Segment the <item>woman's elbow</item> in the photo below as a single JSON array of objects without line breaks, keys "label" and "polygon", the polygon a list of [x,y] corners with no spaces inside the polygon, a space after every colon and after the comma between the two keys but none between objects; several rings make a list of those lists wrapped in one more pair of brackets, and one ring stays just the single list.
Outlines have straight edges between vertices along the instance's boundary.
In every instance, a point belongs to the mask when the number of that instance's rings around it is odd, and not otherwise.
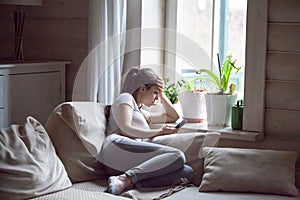
[{"label": "woman's elbow", "polygon": [[167,122],[175,122],[179,119],[179,115],[178,114],[174,116],[167,116]]}]

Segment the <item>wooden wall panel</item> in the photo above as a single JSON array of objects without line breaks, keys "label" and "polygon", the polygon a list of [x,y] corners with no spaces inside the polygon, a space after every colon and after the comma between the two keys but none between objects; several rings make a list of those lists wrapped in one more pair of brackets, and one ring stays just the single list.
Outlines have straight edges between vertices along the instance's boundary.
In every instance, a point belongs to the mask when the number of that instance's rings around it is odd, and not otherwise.
[{"label": "wooden wall panel", "polygon": [[43,0],[43,6],[38,7],[26,7],[26,11],[28,11],[28,17],[31,18],[46,18],[50,19],[57,18],[63,18],[82,19],[88,18],[88,1],[84,0]]},{"label": "wooden wall panel", "polygon": [[[24,51],[25,59],[34,59],[39,60],[43,59],[58,60],[67,60],[72,62],[66,69],[66,96],[67,100],[71,100],[73,84],[75,77],[80,66],[87,54],[88,50],[88,13],[89,1],[75,0],[43,0],[43,6],[21,7],[26,13],[26,17],[24,27]],[[17,8],[14,6],[0,6],[0,40],[1,44],[0,53],[0,58],[13,57],[14,38],[7,40],[7,38],[13,36],[14,34],[13,22],[11,14]],[[4,24],[4,31],[2,28]]]},{"label": "wooden wall panel", "polygon": [[297,139],[298,140],[300,145],[300,125],[299,121],[300,117],[300,111],[292,110],[267,109],[265,112],[265,135],[266,137],[279,138],[284,138],[288,140],[293,140]]},{"label": "wooden wall panel", "polygon": [[83,19],[64,19],[50,20],[46,22],[42,19],[35,19],[28,22],[25,30],[24,31],[24,39],[31,41],[35,41],[41,42],[47,44],[59,42],[61,43],[59,45],[67,44],[80,45],[82,44],[87,45],[86,28],[87,30],[88,25],[87,21]]},{"label": "wooden wall panel", "polygon": [[277,79],[278,80],[300,81],[300,52],[298,53],[286,52],[269,52],[267,56],[266,76],[267,80]]},{"label": "wooden wall panel", "polygon": [[16,6],[8,5],[0,5],[0,18],[3,19],[11,21],[12,25],[13,23],[13,12],[17,10],[17,7]]},{"label": "wooden wall panel", "polygon": [[[295,110],[300,111],[300,82],[284,81],[268,81],[266,85],[266,108],[276,109],[280,109]],[[300,115],[299,118],[300,120]]]},{"label": "wooden wall panel", "polygon": [[[87,18],[88,16],[88,1],[86,0],[43,0],[43,5],[41,6],[22,6],[21,9],[26,12],[26,19],[35,18],[46,18],[50,19],[57,18]],[[17,10],[17,7],[12,5],[0,5],[0,18],[9,18],[13,17],[11,16],[13,11]]]},{"label": "wooden wall panel", "polygon": [[[0,42],[1,46],[0,51],[0,58],[7,58],[12,56],[13,54],[14,56],[14,34],[13,21],[9,19],[1,18],[1,15],[0,17]],[[1,14],[1,10],[0,12]]]},{"label": "wooden wall panel", "polygon": [[300,52],[300,38],[299,40],[300,32],[300,23],[271,23],[270,25],[269,23],[268,36],[268,50],[271,51],[292,51],[292,52],[296,51]]},{"label": "wooden wall panel", "polygon": [[269,3],[269,21],[272,22],[300,22],[300,1],[298,0],[270,0]]},{"label": "wooden wall panel", "polygon": [[269,20],[267,42],[268,40],[268,49],[266,67],[266,88],[265,95],[266,99],[265,122],[265,137],[263,141],[253,144],[252,146],[260,148],[297,151],[298,157],[296,165],[296,185],[300,188],[300,125],[299,121],[300,117],[300,75],[300,36],[300,0],[269,0],[269,7],[268,16]]},{"label": "wooden wall panel", "polygon": [[[33,20],[28,23],[26,31],[24,31],[24,49],[27,55],[27,58],[56,59],[71,60],[73,65],[75,65],[79,67],[82,61],[85,57],[87,52],[87,36],[86,32],[87,28],[87,21],[85,20],[59,19],[61,20],[50,20],[46,23],[44,23],[44,20],[38,19],[37,20]],[[38,31],[36,31],[36,27],[40,27]]]}]

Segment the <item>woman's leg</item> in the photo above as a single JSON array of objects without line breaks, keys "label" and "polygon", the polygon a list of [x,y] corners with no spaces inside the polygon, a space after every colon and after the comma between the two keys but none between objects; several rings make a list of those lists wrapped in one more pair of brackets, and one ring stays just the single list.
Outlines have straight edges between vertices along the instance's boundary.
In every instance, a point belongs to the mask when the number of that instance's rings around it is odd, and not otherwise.
[{"label": "woman's leg", "polygon": [[[123,172],[128,172],[129,176],[133,177],[133,183],[146,179],[153,177],[158,176],[175,171],[183,167],[185,160],[184,154],[180,150],[162,145],[146,142],[134,140],[117,134],[112,135],[108,136],[103,145],[103,149],[101,151],[100,160],[108,169],[112,168],[116,171]],[[112,170],[108,170],[109,175],[117,175],[109,173]]]},{"label": "woman's leg", "polygon": [[[135,183],[136,188],[157,187],[161,187],[173,185],[177,181],[182,178],[186,178],[187,182],[191,182],[193,178],[193,169],[189,166],[184,164],[183,168],[173,172],[160,176],[152,178],[147,179],[140,182]],[[108,181],[109,183],[108,189],[107,191],[112,194],[120,194],[125,190],[132,188],[132,182],[130,177],[125,174],[121,174],[123,175],[115,176],[111,176]]]},{"label": "woman's leg", "polygon": [[[113,168],[121,172],[125,172],[131,179],[134,184],[138,182],[171,173],[172,172],[180,171],[183,167],[185,160],[184,154],[180,150],[173,148],[161,145],[145,142],[133,140],[126,137],[114,134],[114,135],[109,136],[105,142],[101,155],[101,162],[109,168]],[[182,175],[179,172],[178,175]],[[157,182],[157,186],[160,186]]]},{"label": "woman's leg", "polygon": [[180,169],[176,171],[160,176],[144,180],[135,184],[135,186],[138,188],[153,187],[160,187],[169,186],[171,185],[180,178],[185,178],[189,181],[187,182],[192,182],[193,178],[193,170],[190,166],[186,165],[184,165],[183,168]]}]

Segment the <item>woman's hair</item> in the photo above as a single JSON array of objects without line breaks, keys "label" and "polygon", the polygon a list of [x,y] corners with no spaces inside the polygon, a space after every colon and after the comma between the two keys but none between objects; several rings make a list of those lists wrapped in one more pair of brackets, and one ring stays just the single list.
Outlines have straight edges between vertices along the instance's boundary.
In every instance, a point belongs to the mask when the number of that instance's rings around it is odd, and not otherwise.
[{"label": "woman's hair", "polygon": [[157,80],[158,76],[151,68],[144,68],[140,69],[136,67],[130,69],[126,76],[126,78],[123,84],[122,88],[121,93],[125,93],[126,92],[132,94],[142,85],[144,84],[146,87],[146,89],[150,89],[153,85],[157,85],[158,84]]}]

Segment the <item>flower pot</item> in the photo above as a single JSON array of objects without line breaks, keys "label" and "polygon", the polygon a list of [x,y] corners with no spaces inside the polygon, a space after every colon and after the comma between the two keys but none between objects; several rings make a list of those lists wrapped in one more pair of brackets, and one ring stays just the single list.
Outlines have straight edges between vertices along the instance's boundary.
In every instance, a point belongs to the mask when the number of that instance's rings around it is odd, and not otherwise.
[{"label": "flower pot", "polygon": [[235,103],[237,99],[237,95],[228,95],[210,94],[206,94],[205,97],[206,104],[207,120],[209,126],[219,126],[223,127],[232,125],[231,124],[231,113],[232,107]]},{"label": "flower pot", "polygon": [[186,93],[184,92],[179,94],[179,100],[181,105],[182,111],[182,115],[184,119],[191,123],[200,123],[205,121],[206,115],[205,96],[206,92]]}]

